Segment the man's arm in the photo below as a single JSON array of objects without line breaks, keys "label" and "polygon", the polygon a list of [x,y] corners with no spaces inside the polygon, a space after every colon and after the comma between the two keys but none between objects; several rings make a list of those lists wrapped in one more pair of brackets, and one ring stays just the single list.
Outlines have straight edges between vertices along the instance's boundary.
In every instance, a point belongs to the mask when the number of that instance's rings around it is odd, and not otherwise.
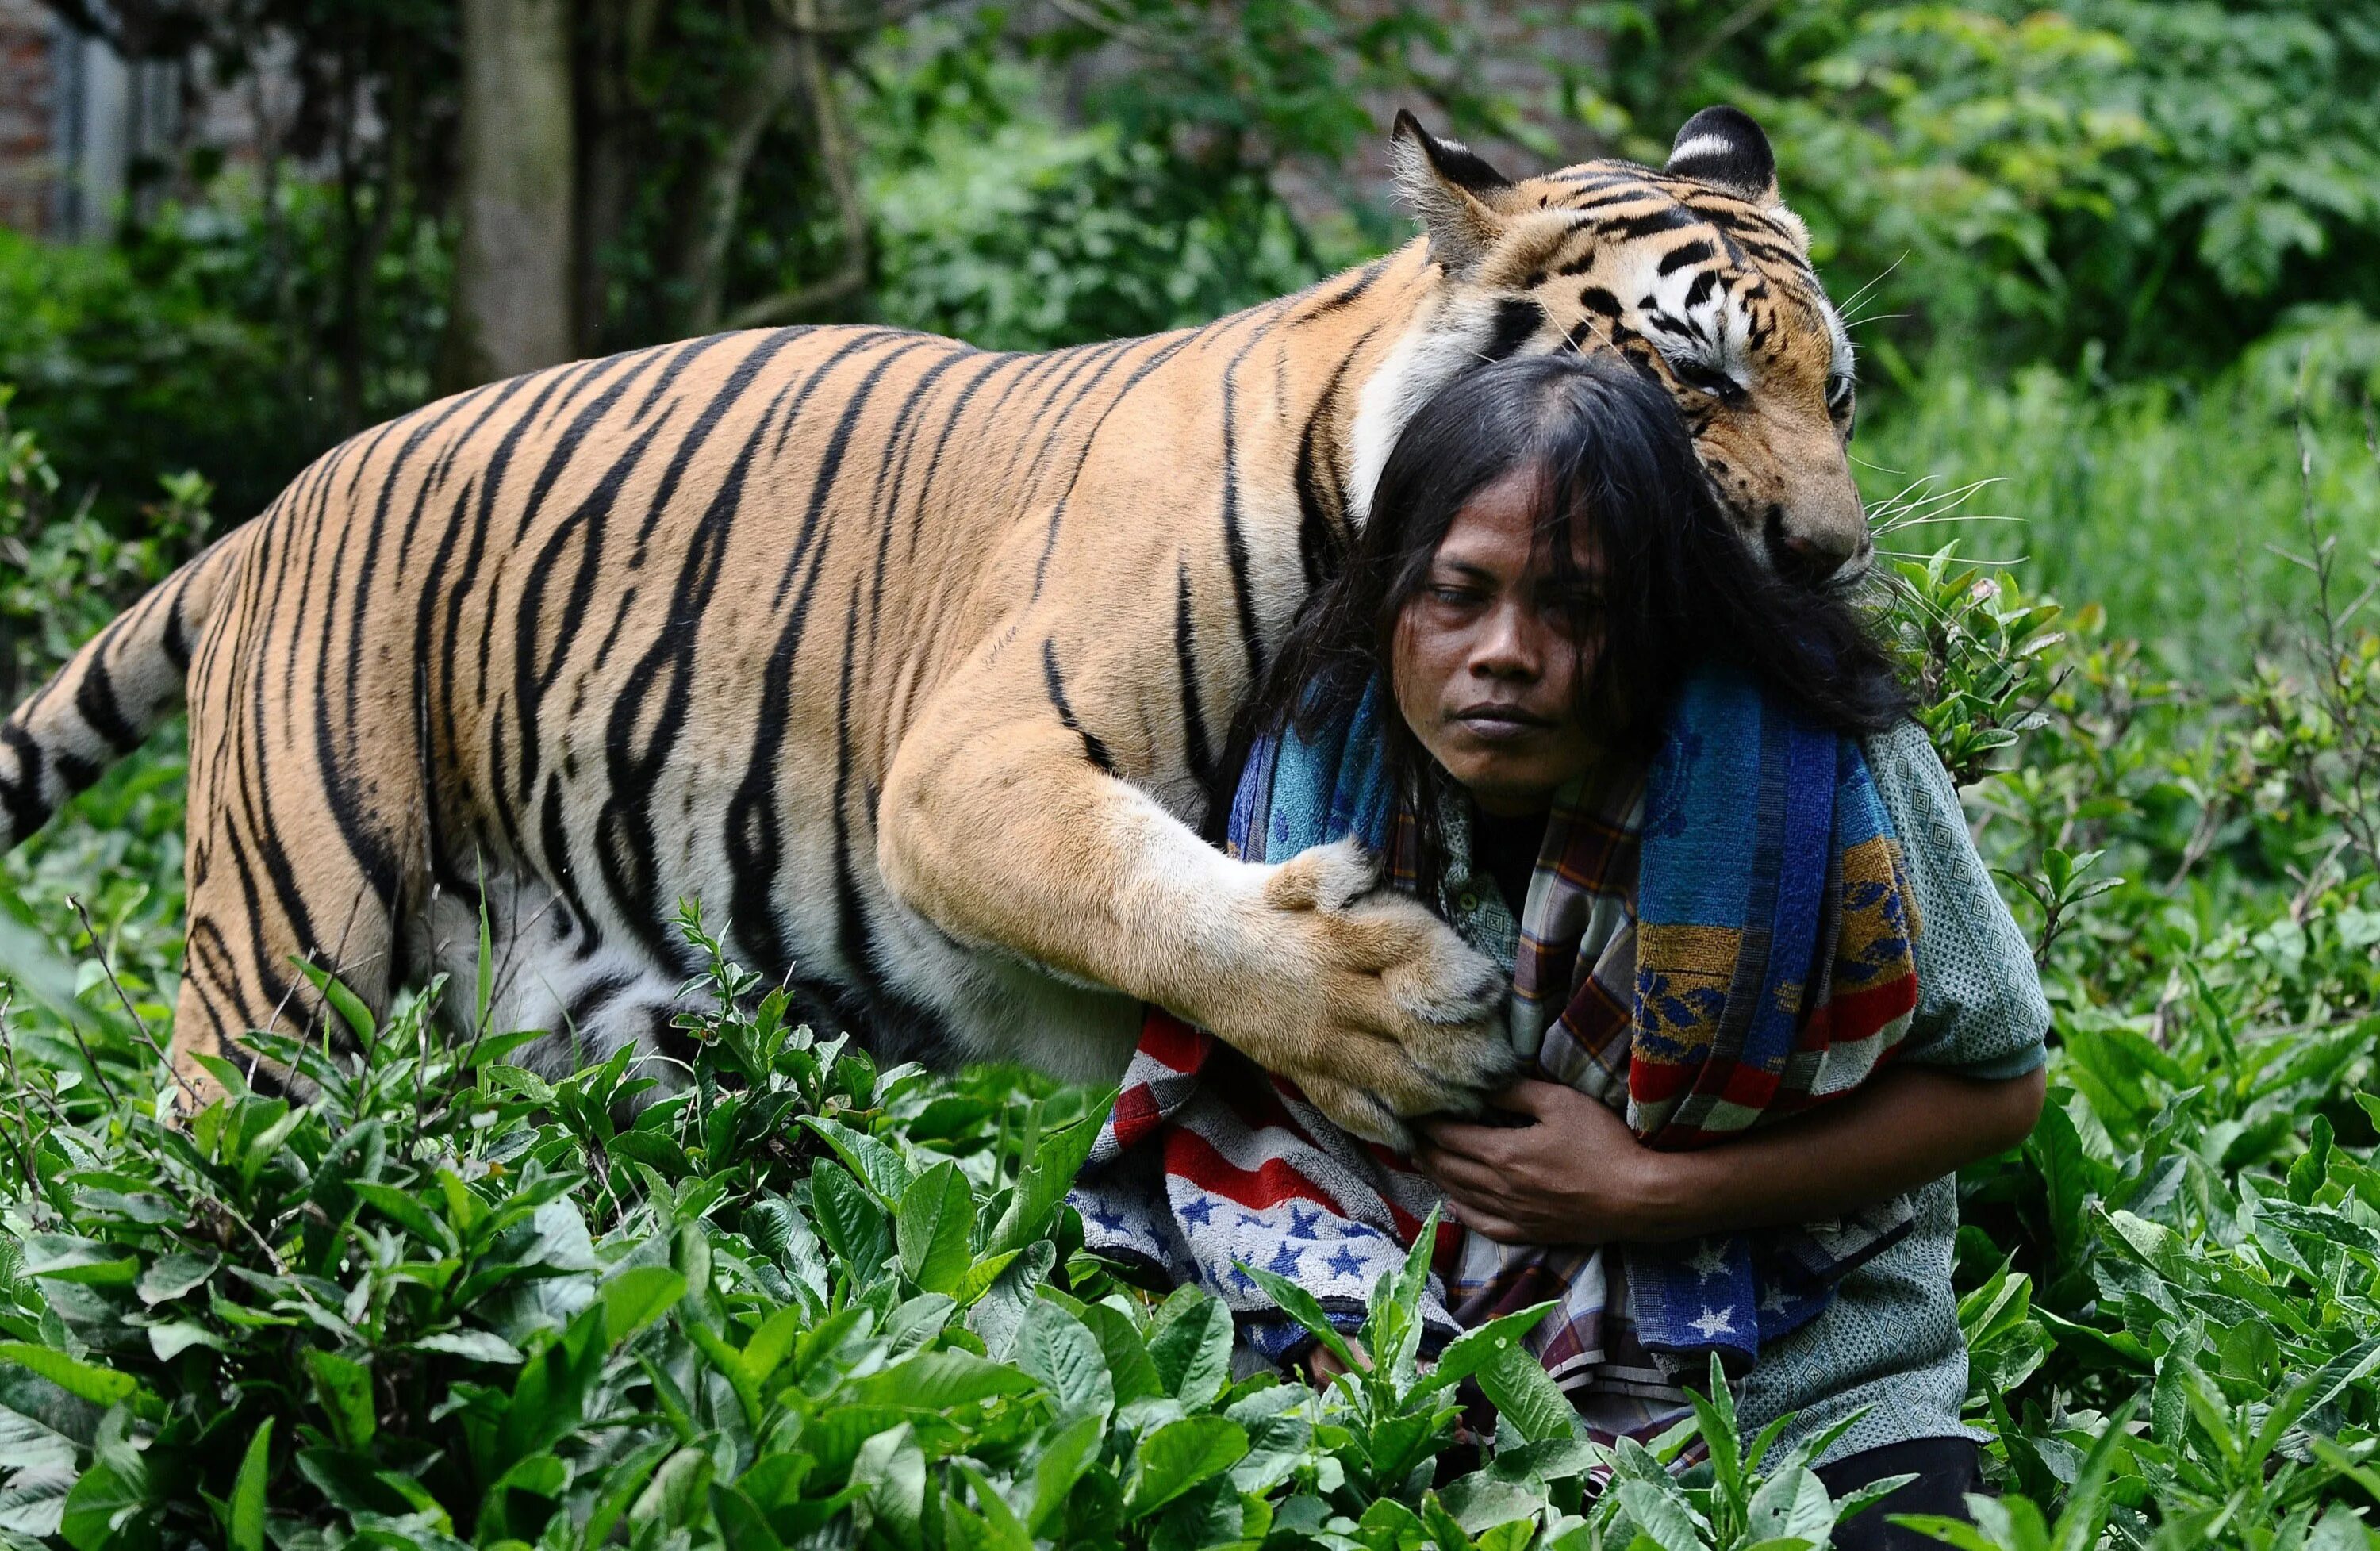
[{"label": "man's arm", "polygon": [[1535,1123],[1508,1129],[1451,1121],[1426,1122],[1417,1158],[1448,1193],[1454,1213],[1466,1226],[1502,1242],[1537,1243],[1670,1241],[1704,1234],[1822,1220],[1893,1196],[2022,1143],[2037,1119],[2046,1087],[2043,1069],[2007,1079],[1977,1078],[1913,1064],[1891,1068],[1849,1095],[1785,1122],[1692,1152],[1658,1152],[1643,1145],[1621,1120],[1601,1102],[1561,1084],[1524,1080],[1499,1098],[1500,1107],[1532,1117]]}]

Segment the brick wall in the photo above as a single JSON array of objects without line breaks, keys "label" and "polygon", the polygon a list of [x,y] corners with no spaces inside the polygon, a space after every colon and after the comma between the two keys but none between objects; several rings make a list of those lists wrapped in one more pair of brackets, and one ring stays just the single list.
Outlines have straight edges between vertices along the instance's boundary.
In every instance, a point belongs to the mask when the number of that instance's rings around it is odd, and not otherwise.
[{"label": "brick wall", "polygon": [[0,227],[38,234],[49,232],[55,214],[56,104],[54,45],[55,30],[50,13],[34,0],[0,0]]}]

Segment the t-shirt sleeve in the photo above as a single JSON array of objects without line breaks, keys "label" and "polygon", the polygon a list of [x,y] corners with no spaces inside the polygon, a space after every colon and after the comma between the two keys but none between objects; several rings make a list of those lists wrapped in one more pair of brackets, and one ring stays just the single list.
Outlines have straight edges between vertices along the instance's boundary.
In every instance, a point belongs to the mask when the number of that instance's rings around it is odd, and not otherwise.
[{"label": "t-shirt sleeve", "polygon": [[2043,1064],[2049,1012],[2027,942],[1976,851],[1954,787],[1921,727],[1906,721],[1864,743],[1872,776],[1898,835],[1921,927],[1913,948],[1919,1000],[1900,1058],[1985,1079],[2022,1076]]}]

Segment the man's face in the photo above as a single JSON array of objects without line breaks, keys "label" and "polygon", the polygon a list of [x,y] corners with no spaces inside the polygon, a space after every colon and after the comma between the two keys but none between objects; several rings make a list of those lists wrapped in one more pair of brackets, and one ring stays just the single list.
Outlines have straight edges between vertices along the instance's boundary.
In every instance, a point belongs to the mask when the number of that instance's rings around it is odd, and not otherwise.
[{"label": "man's face", "polygon": [[[1521,470],[1482,488],[1465,503],[1439,545],[1423,585],[1401,610],[1395,634],[1391,673],[1398,708],[1423,747],[1490,813],[1520,814],[1542,810],[1555,791],[1588,768],[1597,751],[1575,709],[1579,681],[1592,670],[1599,640],[1579,638],[1574,622],[1584,602],[1592,615],[1598,569],[1581,526],[1572,527],[1574,568],[1567,583],[1557,575],[1551,555],[1537,536],[1543,485],[1534,470]],[[1588,588],[1588,598],[1565,595]]]}]

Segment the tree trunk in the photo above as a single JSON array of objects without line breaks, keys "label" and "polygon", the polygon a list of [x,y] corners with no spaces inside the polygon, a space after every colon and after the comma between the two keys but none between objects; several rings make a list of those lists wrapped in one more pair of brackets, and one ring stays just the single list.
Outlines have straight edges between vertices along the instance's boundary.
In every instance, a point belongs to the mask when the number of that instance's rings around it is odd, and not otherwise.
[{"label": "tree trunk", "polygon": [[460,218],[447,373],[452,387],[489,381],[567,358],[573,354],[575,173],[571,0],[463,0],[459,200]]}]

